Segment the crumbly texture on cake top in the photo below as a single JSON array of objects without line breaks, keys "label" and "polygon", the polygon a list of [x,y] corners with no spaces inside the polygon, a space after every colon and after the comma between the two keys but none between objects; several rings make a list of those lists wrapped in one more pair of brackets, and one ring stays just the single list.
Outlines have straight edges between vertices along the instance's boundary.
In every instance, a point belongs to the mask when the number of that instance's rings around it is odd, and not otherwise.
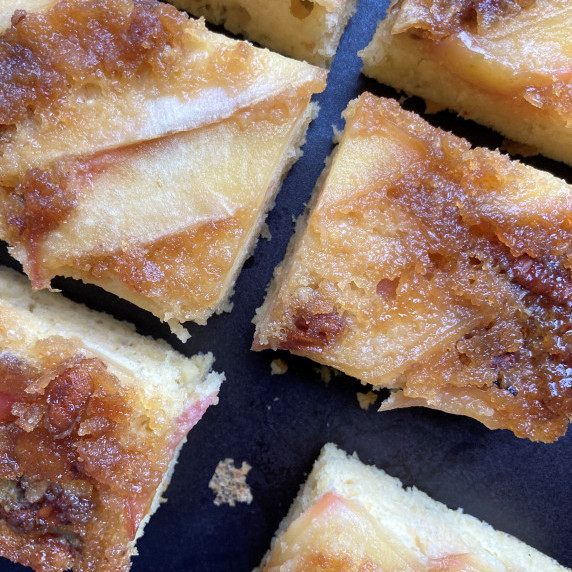
[{"label": "crumbly texture on cake top", "polygon": [[340,369],[370,384],[395,389],[383,408],[423,405],[477,418],[491,428],[509,428],[519,436],[551,442],[565,432],[572,412],[572,393],[568,383],[572,365],[572,318],[571,187],[559,179],[484,149],[471,149],[469,143],[435,128],[393,102],[366,94],[348,106],[346,128],[306,222],[301,224],[265,302],[258,313],[254,348],[284,348]]},{"label": "crumbly texture on cake top", "polygon": [[0,84],[0,123],[2,130],[0,141],[0,185],[17,185],[29,167],[43,168],[58,158],[71,155],[89,154],[200,127],[228,117],[240,109],[251,106],[279,93],[308,95],[323,88],[324,71],[206,30],[203,21],[190,19],[170,5],[152,0],[77,0],[58,4],[40,13],[20,13],[0,38]]},{"label": "crumbly texture on cake top", "polygon": [[514,538],[458,510],[451,510],[414,488],[404,489],[400,481],[375,467],[363,465],[355,455],[351,457],[331,444],[326,444],[307,479],[282,523],[259,570],[267,572],[280,569],[295,571],[320,569],[354,571],[366,569],[411,570],[443,569],[461,572],[473,571],[502,572],[508,569],[518,571],[566,571],[558,563]]}]

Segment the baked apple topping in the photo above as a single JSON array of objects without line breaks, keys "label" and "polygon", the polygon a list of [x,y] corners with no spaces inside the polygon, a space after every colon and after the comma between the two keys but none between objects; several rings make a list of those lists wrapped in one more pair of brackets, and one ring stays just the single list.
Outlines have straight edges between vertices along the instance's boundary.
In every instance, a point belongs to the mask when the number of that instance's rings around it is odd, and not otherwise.
[{"label": "baked apple topping", "polygon": [[293,521],[274,547],[263,571],[285,570],[296,572],[311,570],[380,572],[387,570],[401,570],[431,572],[446,570],[453,572],[473,572],[490,570],[488,566],[469,552],[438,555],[424,553],[422,546],[415,545],[409,538],[402,539],[398,533],[383,528],[359,501],[345,498],[333,492],[327,492]]},{"label": "baked apple topping", "polygon": [[366,383],[394,390],[381,409],[420,405],[475,417],[491,428],[508,428],[521,437],[551,442],[565,433],[572,411],[572,264],[571,189],[564,182],[484,149],[471,149],[469,143],[437,130],[393,102],[366,94],[349,106],[345,131],[322,190],[303,232],[299,234],[258,317],[254,348],[285,348],[342,370]]},{"label": "baked apple topping", "polygon": [[[136,393],[125,389],[99,358],[87,357],[81,349],[70,347],[69,340],[50,338],[36,343],[35,351],[41,358],[36,362],[22,359],[11,353],[0,354],[0,391],[2,406],[0,422],[0,526],[6,539],[2,541],[4,554],[39,570],[56,570],[61,563],[52,567],[42,556],[42,546],[47,542],[57,542],[72,560],[75,570],[101,569],[124,570],[131,555],[124,549],[135,537],[143,517],[147,512],[172,458],[176,443],[172,443],[171,435],[185,436],[188,426],[182,432],[176,423],[151,423]],[[24,537],[31,549],[23,555],[12,550]],[[109,565],[110,554],[114,563]]]},{"label": "baked apple topping", "polygon": [[[452,2],[440,0],[404,0],[393,4],[392,9],[396,16],[391,31],[395,35],[405,34],[418,39],[430,55],[474,89],[504,97],[513,97],[512,104],[525,110],[530,107],[541,108],[569,122],[572,112],[572,66],[570,58],[570,40],[567,23],[572,17],[572,7],[567,0],[540,2],[533,0],[456,0]],[[532,34],[541,48],[526,44]]]}]

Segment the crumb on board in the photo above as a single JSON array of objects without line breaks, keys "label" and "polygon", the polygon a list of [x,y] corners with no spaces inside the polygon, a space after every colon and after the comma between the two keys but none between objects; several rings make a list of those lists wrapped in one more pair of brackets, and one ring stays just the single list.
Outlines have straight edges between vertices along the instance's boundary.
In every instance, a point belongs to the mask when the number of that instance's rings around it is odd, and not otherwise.
[{"label": "crumb on board", "polygon": [[271,241],[272,237],[272,235],[269,227],[267,223],[266,222],[262,224],[260,233],[260,237],[268,241]]},{"label": "crumb on board", "polygon": [[428,114],[435,114],[440,112],[444,110],[445,108],[440,104],[436,102],[426,99],[425,102],[425,113]]},{"label": "crumb on board", "polygon": [[378,394],[372,391],[366,392],[368,393],[358,392],[356,393],[359,405],[363,410],[367,410],[370,406],[374,404],[378,397]]},{"label": "crumb on board", "polygon": [[288,366],[286,362],[281,359],[273,359],[270,364],[271,371],[271,375],[281,375],[285,374],[288,370]]},{"label": "crumb on board", "polygon": [[224,503],[234,507],[237,502],[249,504],[254,500],[249,486],[246,482],[246,476],[252,467],[248,463],[243,462],[240,468],[234,466],[234,459],[227,458],[219,462],[209,483],[209,488],[215,492],[216,496],[213,502],[217,507]]},{"label": "crumb on board", "polygon": [[313,369],[319,375],[322,382],[327,385],[331,382],[332,376],[336,376],[341,375],[340,371],[330,367],[322,365]]}]

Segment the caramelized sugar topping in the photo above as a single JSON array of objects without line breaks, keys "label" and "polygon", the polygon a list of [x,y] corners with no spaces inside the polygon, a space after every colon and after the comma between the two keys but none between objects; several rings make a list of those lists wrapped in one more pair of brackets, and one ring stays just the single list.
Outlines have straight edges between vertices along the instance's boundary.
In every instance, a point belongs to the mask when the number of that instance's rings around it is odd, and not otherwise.
[{"label": "caramelized sugar topping", "polygon": [[536,0],[403,0],[395,5],[393,9],[398,10],[405,6],[408,17],[414,16],[410,21],[413,31],[421,37],[426,37],[434,39],[444,38],[451,34],[463,31],[480,34],[497,24],[505,18],[514,16],[534,5]]},{"label": "caramelized sugar topping", "polygon": [[[202,22],[193,21],[170,5],[152,0],[102,0],[98,2],[64,0],[45,12],[34,14],[19,11],[13,16],[12,25],[0,39],[0,125],[11,125],[56,107],[73,92],[79,101],[97,97],[102,90],[118,91],[130,89],[134,81],[165,93],[187,94],[216,77],[216,85],[235,91],[256,77],[260,71],[252,61],[252,49],[243,42],[220,46],[210,60],[200,37],[205,33]],[[190,28],[196,31],[196,35],[188,34]]]},{"label": "caramelized sugar topping", "polygon": [[7,556],[43,570],[42,551],[50,549],[50,544],[57,540],[60,552],[67,552],[68,560],[87,570],[90,565],[100,569],[108,558],[113,557],[119,571],[128,565],[127,545],[132,540],[170,461],[169,435],[149,430],[147,418],[135,394],[127,392],[99,359],[85,357],[81,351],[70,348],[69,340],[50,338],[36,343],[35,351],[40,357],[37,362],[29,362],[9,353],[0,354],[0,526],[6,526],[13,539],[25,535],[33,549],[29,554],[12,553]]},{"label": "caramelized sugar topping", "polygon": [[[551,442],[565,432],[572,409],[572,193],[569,187],[495,153],[470,147],[468,143],[435,129],[393,104],[367,95],[362,97],[348,123],[337,159],[345,153],[363,152],[358,143],[377,136],[386,156],[400,158],[388,168],[382,161],[378,170],[367,166],[367,181],[351,192],[342,193],[329,181],[310,218],[292,267],[287,267],[287,286],[275,296],[287,308],[275,310],[279,321],[270,326],[269,345],[295,351],[335,366],[374,385],[403,388],[403,396],[448,411],[472,415],[491,427],[510,428],[519,436]],[[394,398],[395,407],[408,404]],[[345,328],[338,327],[342,315]]]},{"label": "caramelized sugar topping", "polygon": [[36,287],[47,286],[42,278],[39,263],[39,252],[42,242],[49,233],[57,228],[69,215],[77,205],[78,198],[74,189],[63,173],[58,170],[47,171],[36,169],[31,169],[26,172],[24,179],[6,198],[4,208],[9,241],[13,244],[23,243],[26,247],[29,261],[29,272],[31,280]]},{"label": "caramelized sugar topping", "polygon": [[46,12],[35,14],[17,11],[12,20],[12,26],[0,39],[0,124],[11,124],[20,121],[37,108],[47,107],[66,93],[71,83],[93,81],[97,85],[102,77],[127,79],[147,71],[165,77],[174,64],[169,54],[171,49],[180,50],[186,17],[171,7],[151,0],[105,0],[98,2],[83,0],[76,2],[65,0]]},{"label": "caramelized sugar topping", "polygon": [[281,347],[288,350],[297,351],[308,347],[315,351],[333,345],[343,332],[345,325],[343,318],[335,312],[325,313],[317,313],[313,314],[303,311],[294,317],[293,326],[287,333],[287,337]]},{"label": "caramelized sugar topping", "polygon": [[142,244],[131,244],[116,252],[100,254],[95,253],[79,257],[69,262],[71,268],[76,268],[92,277],[96,283],[110,276],[118,277],[129,290],[143,295],[150,299],[167,300],[184,300],[184,311],[199,311],[209,309],[219,298],[225,287],[225,280],[233,266],[256,212],[240,209],[234,216],[197,225],[190,230],[160,238],[153,242]]},{"label": "caramelized sugar topping", "polygon": [[426,53],[426,57],[438,64],[469,87],[493,99],[498,98],[514,107],[516,117],[520,112],[541,117],[550,116],[566,130],[572,111],[571,67],[568,30],[572,16],[571,5],[564,0],[552,0],[542,3],[530,0],[404,0],[393,6],[392,34],[402,34],[418,40],[419,44],[417,48]]}]

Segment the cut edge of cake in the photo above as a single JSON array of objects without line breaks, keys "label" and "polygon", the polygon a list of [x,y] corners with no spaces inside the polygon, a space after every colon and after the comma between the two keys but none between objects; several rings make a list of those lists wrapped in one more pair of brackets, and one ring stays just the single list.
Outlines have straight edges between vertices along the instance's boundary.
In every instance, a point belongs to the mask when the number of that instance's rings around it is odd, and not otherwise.
[{"label": "cut edge of cake", "polygon": [[168,0],[178,8],[204,18],[215,25],[223,25],[230,33],[243,35],[250,40],[290,57],[323,67],[328,67],[334,57],[342,35],[357,6],[357,0],[273,0],[241,0],[231,3],[226,0]]}]

